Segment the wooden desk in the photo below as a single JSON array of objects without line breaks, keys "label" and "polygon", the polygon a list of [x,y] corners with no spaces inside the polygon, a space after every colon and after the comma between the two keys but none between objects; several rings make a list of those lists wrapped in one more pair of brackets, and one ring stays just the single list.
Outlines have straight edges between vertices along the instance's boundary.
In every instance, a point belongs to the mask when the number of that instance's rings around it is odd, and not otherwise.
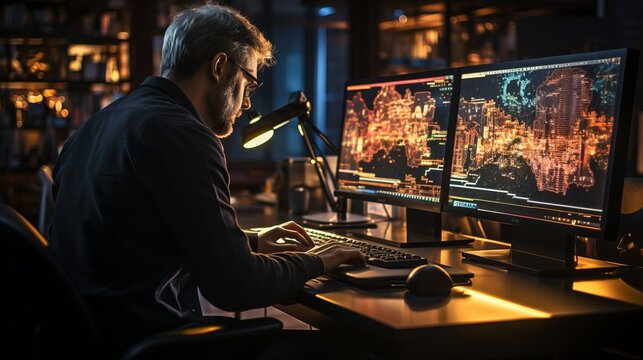
[{"label": "wooden desk", "polygon": [[[387,358],[506,358],[531,355],[591,351],[599,348],[614,347],[642,352],[637,330],[627,331],[627,329],[640,329],[643,318],[643,294],[640,289],[641,275],[597,280],[545,279],[470,262],[463,264],[459,248],[415,248],[406,250],[424,256],[431,261],[463,268],[475,274],[472,287],[455,287],[448,297],[420,297],[407,294],[405,290],[362,290],[325,277],[310,281],[304,289],[294,297],[295,304],[276,306],[280,309],[316,327],[349,339]],[[283,216],[265,209],[254,214],[240,214],[240,223],[247,226],[265,226],[283,220]],[[472,248],[497,248],[503,245],[476,239]]]}]

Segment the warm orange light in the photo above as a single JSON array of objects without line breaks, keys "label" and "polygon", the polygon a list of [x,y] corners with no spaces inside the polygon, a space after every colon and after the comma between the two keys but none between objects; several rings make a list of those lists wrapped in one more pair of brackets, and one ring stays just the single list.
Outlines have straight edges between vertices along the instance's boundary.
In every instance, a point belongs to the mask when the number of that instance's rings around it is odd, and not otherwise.
[{"label": "warm orange light", "polygon": [[82,55],[79,55],[69,62],[69,70],[73,72],[77,72],[82,70]]},{"label": "warm orange light", "polygon": [[499,12],[501,10],[497,7],[491,6],[490,7],[482,8],[474,10],[473,13],[474,17],[481,17],[491,15]]},{"label": "warm orange light", "polygon": [[115,57],[110,57],[107,62],[106,67],[106,74],[105,74],[107,82],[118,82],[120,78],[120,75],[118,69],[117,62]]},{"label": "warm orange light", "polygon": [[42,101],[42,95],[41,95],[36,92],[30,91],[27,96],[27,102],[32,103],[37,103],[41,101]]},{"label": "warm orange light", "polygon": [[120,75],[120,79],[124,80],[129,78],[129,42],[122,42],[119,46]]},{"label": "warm orange light", "polygon": [[502,306],[514,311],[521,312],[528,316],[534,317],[549,318],[553,315],[552,314],[535,309],[522,305],[506,300],[490,295],[480,292],[474,290],[469,288],[465,289],[464,290],[464,294],[466,294],[476,298],[478,300],[486,301],[495,305]]},{"label": "warm orange light", "polygon": [[13,95],[11,96],[11,100],[13,103],[15,108],[18,109],[26,109],[28,105],[25,99],[24,95]]},{"label": "warm orange light", "polygon": [[574,281],[572,288],[575,291],[601,297],[625,302],[640,306],[643,306],[643,296],[639,290],[627,283],[622,279],[602,279],[600,280],[586,280]]},{"label": "warm orange light", "polygon": [[16,126],[17,128],[21,128],[23,125],[22,112],[23,111],[18,109],[16,112]]},{"label": "warm orange light", "polygon": [[209,326],[205,327],[201,326],[202,327],[181,330],[182,333],[189,335],[197,335],[204,334],[216,331],[222,329],[222,326]]},{"label": "warm orange light", "polygon": [[96,53],[100,53],[102,51],[102,47],[98,45],[75,44],[69,46],[68,51],[68,55],[71,56],[83,56]]}]

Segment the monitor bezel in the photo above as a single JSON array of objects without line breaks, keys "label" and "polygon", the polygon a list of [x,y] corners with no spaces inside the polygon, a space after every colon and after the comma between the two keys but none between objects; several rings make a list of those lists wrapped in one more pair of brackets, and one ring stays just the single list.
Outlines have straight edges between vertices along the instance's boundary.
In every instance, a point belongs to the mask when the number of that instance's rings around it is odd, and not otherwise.
[{"label": "monitor bezel", "polygon": [[416,72],[397,75],[390,75],[359,79],[349,80],[345,82],[343,95],[341,133],[339,147],[339,154],[336,166],[336,175],[337,179],[334,192],[335,196],[339,196],[352,199],[358,200],[399,206],[411,209],[427,211],[437,213],[441,212],[444,199],[445,180],[450,176],[450,171],[447,167],[449,154],[448,152],[450,147],[449,140],[451,136],[450,130],[451,126],[451,116],[453,108],[454,91],[452,91],[449,113],[449,122],[447,125],[447,139],[445,155],[445,160],[441,186],[440,199],[439,203],[432,203],[408,199],[403,199],[388,195],[371,195],[348,190],[339,189],[339,170],[341,163],[342,146],[344,137],[344,132],[346,105],[346,99],[348,92],[348,86],[355,85],[368,84],[376,82],[402,81],[417,78],[448,76],[453,76],[453,85],[455,85],[457,74],[457,69],[453,68],[445,69]]},{"label": "monitor bezel", "polygon": [[[448,172],[449,181],[445,183],[442,211],[446,213],[462,216],[466,216],[514,225],[541,226],[549,230],[567,234],[605,239],[615,239],[618,228],[625,165],[625,161],[615,161],[615,159],[625,159],[628,139],[627,133],[630,128],[635,86],[636,80],[634,76],[625,76],[635,71],[638,64],[638,52],[632,49],[622,48],[617,49],[514,61],[463,67],[458,70],[455,89],[450,122],[454,124],[454,135],[460,99],[461,76],[467,73],[498,70],[511,68],[543,65],[617,57],[621,58],[622,64],[619,68],[618,79],[619,84],[615,99],[614,125],[611,143],[612,150],[610,156],[605,182],[603,205],[604,212],[601,221],[600,229],[592,229],[541,220],[487,212],[483,212],[450,205],[449,200],[450,193],[451,163]],[[449,144],[452,158],[454,143],[453,139]]]}]

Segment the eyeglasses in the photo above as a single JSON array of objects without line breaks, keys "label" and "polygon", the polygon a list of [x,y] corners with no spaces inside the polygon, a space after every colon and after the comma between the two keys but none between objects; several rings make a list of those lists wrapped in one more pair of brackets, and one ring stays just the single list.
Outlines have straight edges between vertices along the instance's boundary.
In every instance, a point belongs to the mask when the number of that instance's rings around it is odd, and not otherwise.
[{"label": "eyeglasses", "polygon": [[244,98],[248,98],[249,99],[254,93],[263,83],[249,72],[249,71],[240,66],[235,62],[230,59],[229,60],[229,61],[242,71],[249,79],[253,81],[256,85],[251,84],[244,89]]}]

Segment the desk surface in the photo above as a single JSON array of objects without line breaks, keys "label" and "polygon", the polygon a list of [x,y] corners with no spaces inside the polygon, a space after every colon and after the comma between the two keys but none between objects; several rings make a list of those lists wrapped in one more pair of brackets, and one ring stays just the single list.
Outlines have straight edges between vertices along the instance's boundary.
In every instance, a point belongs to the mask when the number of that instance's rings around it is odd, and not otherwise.
[{"label": "desk surface", "polygon": [[[640,289],[641,275],[604,279],[546,279],[471,262],[463,262],[460,251],[464,249],[497,248],[503,246],[478,239],[471,246],[460,248],[416,248],[404,250],[424,256],[430,261],[458,267],[475,273],[471,287],[455,287],[448,297],[425,297],[410,295],[404,290],[364,290],[324,277],[311,280],[295,298],[296,304],[278,306],[283,310],[320,329],[328,329],[341,336],[348,336],[388,358],[410,358],[425,354],[435,358],[487,357],[508,357],[565,351],[580,351],[601,346],[618,346],[629,342],[628,326],[633,329],[639,328],[643,317],[643,294]],[[256,213],[244,212],[239,215],[242,226],[264,226],[278,222],[281,216],[268,208]]]}]

